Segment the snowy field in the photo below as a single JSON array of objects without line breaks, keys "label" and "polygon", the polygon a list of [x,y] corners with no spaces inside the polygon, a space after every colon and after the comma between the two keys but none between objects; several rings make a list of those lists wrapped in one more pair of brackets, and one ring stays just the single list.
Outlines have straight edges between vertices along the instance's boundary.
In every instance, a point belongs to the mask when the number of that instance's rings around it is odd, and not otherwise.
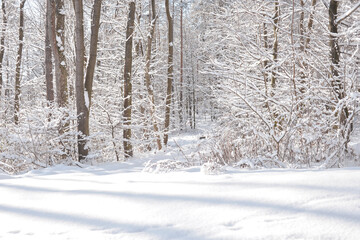
[{"label": "snowy field", "polygon": [[[0,174],[0,239],[8,240],[41,239],[119,239],[126,240],[131,239],[148,240],[165,239],[343,239],[360,239],[360,168],[353,168],[322,170],[243,170],[229,169],[224,173],[217,175],[205,175],[199,167],[190,167],[181,171],[155,174],[142,171],[147,160],[152,158],[156,161],[162,159],[180,159],[182,155],[190,153],[198,148],[199,133],[173,137],[168,151],[138,158],[125,163],[116,163],[82,168],[62,166],[33,171],[23,175],[11,176]],[[182,146],[181,153],[177,144]]]}]

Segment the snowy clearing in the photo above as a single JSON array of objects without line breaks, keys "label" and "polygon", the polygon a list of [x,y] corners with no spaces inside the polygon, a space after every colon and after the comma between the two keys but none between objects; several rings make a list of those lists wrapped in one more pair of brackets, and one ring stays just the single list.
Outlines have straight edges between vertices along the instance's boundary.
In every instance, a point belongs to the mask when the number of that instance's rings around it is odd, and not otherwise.
[{"label": "snowy clearing", "polygon": [[140,168],[132,167],[124,168],[124,164],[109,164],[99,167],[89,167],[82,169],[74,167],[59,166],[18,176],[0,175],[0,190],[2,194],[0,201],[0,239],[7,239],[357,239],[360,234],[360,168],[325,170],[261,170],[255,171],[230,169],[223,175],[204,175],[197,166],[183,171],[163,174],[142,173]]}]

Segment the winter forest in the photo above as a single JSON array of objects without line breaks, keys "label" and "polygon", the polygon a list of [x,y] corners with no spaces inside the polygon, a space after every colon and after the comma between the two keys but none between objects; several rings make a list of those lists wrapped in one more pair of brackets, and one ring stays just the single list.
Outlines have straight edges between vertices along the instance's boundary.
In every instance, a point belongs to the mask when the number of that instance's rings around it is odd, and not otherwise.
[{"label": "winter forest", "polygon": [[269,167],[309,167],[322,164],[328,167],[343,166],[345,160],[353,157],[354,152],[349,144],[356,129],[355,121],[359,109],[360,47],[360,3],[355,1],[284,1],[184,1],[51,1],[29,0],[25,1],[2,1],[1,47],[0,51],[1,121],[0,129],[1,139],[1,170],[11,173],[63,163],[67,164],[124,161],[140,153],[165,149],[168,143],[169,133],[197,128],[197,122],[209,119],[218,123],[210,152],[204,153],[200,162],[211,161],[221,164]]},{"label": "winter forest", "polygon": [[[0,229],[0,238],[12,239],[100,239],[212,239],[358,239],[360,219],[360,0],[26,0],[1,0],[0,21],[0,189],[6,196],[0,203]],[[63,238],[50,230],[43,232],[42,227],[29,224],[31,217],[44,222],[62,220]],[[95,208],[87,215],[81,200],[69,201],[74,197],[85,198],[90,195],[89,205],[109,201],[109,209]],[[128,218],[110,213],[118,198],[124,201],[120,207],[123,212],[145,211],[144,215]],[[31,205],[41,204],[36,199],[52,199],[55,195],[60,196],[56,207],[47,201],[41,200],[44,211]],[[174,209],[172,203],[201,215],[184,217],[180,211]],[[286,220],[284,229],[275,223],[283,219],[294,219],[299,229],[295,230],[290,220]],[[107,182],[124,184],[120,189],[103,184]],[[35,194],[31,199],[23,198],[19,192]],[[14,229],[11,224],[20,220],[21,227]],[[60,186],[52,188],[38,179]],[[153,212],[148,212],[149,202],[153,202]],[[161,211],[174,213],[171,219]],[[253,236],[259,226],[265,230]],[[208,212],[199,206],[214,207]],[[69,228],[71,224],[79,226],[76,231]],[[67,212],[68,205],[73,205],[72,212]],[[324,228],[334,230],[325,233]]]}]

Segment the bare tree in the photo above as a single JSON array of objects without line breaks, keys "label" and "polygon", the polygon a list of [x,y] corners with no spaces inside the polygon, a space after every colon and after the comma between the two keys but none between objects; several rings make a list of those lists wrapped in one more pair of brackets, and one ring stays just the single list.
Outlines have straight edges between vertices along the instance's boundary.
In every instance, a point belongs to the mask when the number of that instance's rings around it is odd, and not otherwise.
[{"label": "bare tree", "polygon": [[168,139],[168,135],[170,123],[170,112],[172,93],[173,71],[173,58],[174,48],[173,43],[174,39],[173,32],[173,19],[170,13],[169,0],[165,0],[165,5],[168,24],[168,68],[167,89],[166,101],[165,118],[165,127],[164,144],[167,145]]},{"label": "bare tree", "polygon": [[85,101],[84,86],[84,54],[85,50],[84,41],[83,11],[83,4],[82,0],[74,0],[74,6],[76,23],[75,32],[75,44],[76,58],[75,62],[76,66],[76,82],[75,86],[76,96],[76,103],[78,119],[78,155],[79,161],[85,159],[88,154],[88,151],[85,147],[86,142],[85,137],[88,126],[85,126],[86,122],[85,117],[86,119],[88,109],[87,109]]},{"label": "bare tree", "polygon": [[26,0],[22,0],[20,3],[20,14],[19,23],[20,21],[19,28],[19,42],[17,56],[16,62],[15,81],[15,89],[14,110],[14,120],[15,124],[19,124],[19,104],[21,91],[20,87],[21,69],[21,64],[23,47],[24,33],[24,7]]},{"label": "bare tree", "polygon": [[155,131],[156,136],[156,140],[158,148],[160,151],[162,148],[161,137],[160,137],[158,125],[155,114],[156,112],[155,103],[154,92],[151,83],[150,69],[151,65],[152,53],[152,43],[154,36],[155,32],[156,18],[157,20],[155,5],[155,0],[151,0],[151,10],[150,19],[151,17],[149,33],[147,37],[147,48],[146,55],[145,76],[145,84],[148,92],[148,96],[150,101],[150,112],[153,123],[154,133]]},{"label": "bare tree", "polygon": [[7,26],[7,17],[5,1],[3,0],[1,5],[2,13],[2,23],[3,25],[1,31],[0,48],[0,97],[2,93],[3,81],[3,61],[5,50],[5,34]]},{"label": "bare tree", "polygon": [[131,127],[132,101],[132,84],[131,80],[132,76],[132,61],[133,35],[135,23],[135,10],[136,8],[134,0],[130,2],[128,20],[127,24],[126,37],[125,56],[124,77],[124,107],[123,118],[124,122],[123,137],[124,152],[125,158],[133,156],[133,148],[131,142],[131,134],[132,136]]},{"label": "bare tree", "polygon": [[[56,99],[58,106],[63,108],[68,106],[68,82],[67,84],[68,73],[66,60],[65,53],[65,19],[64,4],[64,0],[50,0],[51,3],[50,6],[52,10],[51,21],[50,20],[51,31],[49,31],[49,36],[51,40],[52,51],[54,56],[55,69],[56,81]],[[65,126],[60,126],[60,132],[64,131]]]},{"label": "bare tree", "polygon": [[[352,8],[343,15],[339,15],[339,12],[338,12],[340,1],[336,0],[331,0],[328,6],[329,18],[330,42],[330,49],[331,63],[330,68],[332,80],[331,81],[332,87],[338,101],[346,97],[345,93],[344,84],[341,79],[339,74],[340,60],[340,47],[338,42],[339,38],[338,33],[338,25],[360,7],[360,2],[358,3]],[[348,122],[349,114],[349,110],[346,105],[340,108],[340,124],[346,128],[342,130],[342,134],[345,139],[346,143],[350,141],[349,136],[352,129],[352,124]]]},{"label": "bare tree", "polygon": [[[274,5],[275,10],[275,14],[273,18],[273,26],[274,35],[273,52],[273,64],[276,66],[278,59],[278,36],[279,26],[278,26],[280,15],[280,10],[279,1],[277,0],[275,0]],[[276,71],[276,67],[272,67],[275,69],[272,72],[271,84],[272,88],[275,88],[276,84],[276,75],[277,75]]]},{"label": "bare tree", "polygon": [[48,102],[48,104],[52,105],[54,101],[53,77],[52,51],[50,37],[51,31],[52,13],[52,9],[51,0],[47,0],[46,7],[46,14],[45,35],[45,68],[46,90],[46,98]]},{"label": "bare tree", "polygon": [[184,50],[183,43],[183,0],[181,0],[180,3],[180,45],[180,87],[179,85],[180,90],[179,109],[180,126],[180,130],[182,130],[183,126],[183,74],[183,67],[184,69],[183,62],[183,48]]},{"label": "bare tree", "polygon": [[84,82],[84,71],[85,53],[83,15],[84,15],[83,8],[83,0],[73,0],[76,21],[75,36],[75,44],[76,58],[75,62],[76,66],[76,103],[78,119],[78,157],[80,162],[88,156],[88,149],[86,148],[87,136],[89,136],[89,117],[91,100],[93,80],[96,63],[97,54],[98,34],[100,23],[101,4],[102,0],[95,0],[93,7],[93,15],[91,27],[90,54],[86,74],[85,85]]}]

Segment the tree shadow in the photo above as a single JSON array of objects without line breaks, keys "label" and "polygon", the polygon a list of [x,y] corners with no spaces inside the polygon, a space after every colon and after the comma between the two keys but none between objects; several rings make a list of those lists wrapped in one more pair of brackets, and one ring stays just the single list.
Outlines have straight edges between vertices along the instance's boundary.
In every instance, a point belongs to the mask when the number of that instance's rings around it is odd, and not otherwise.
[{"label": "tree shadow", "polygon": [[129,183],[138,184],[177,184],[182,185],[215,186],[238,186],[240,191],[244,189],[259,188],[269,188],[296,189],[300,189],[314,191],[323,191],[340,193],[360,195],[360,185],[357,187],[341,187],[329,186],[310,184],[298,184],[286,183],[286,184],[270,182],[256,182],[241,180],[241,182],[207,182],[193,181],[189,182],[173,181],[150,181],[130,180]]},{"label": "tree shadow", "polygon": [[74,224],[90,228],[91,231],[104,231],[108,234],[140,233],[145,232],[147,234],[159,237],[163,239],[174,239],[174,236],[181,236],[185,239],[205,239],[194,232],[184,229],[180,229],[176,226],[171,224],[165,224],[161,225],[159,224],[129,223],[109,220],[101,218],[97,218],[86,216],[82,216],[49,211],[30,209],[31,208],[17,207],[0,204],[0,212],[17,215],[23,217],[28,217],[57,222],[65,222],[69,224]]},{"label": "tree shadow", "polygon": [[[335,219],[343,221],[360,223],[360,211],[348,212],[331,209],[316,209],[278,203],[274,203],[262,201],[258,201],[253,199],[237,198],[227,198],[203,196],[165,195],[167,194],[143,193],[138,193],[122,191],[110,191],[88,190],[79,189],[75,190],[62,190],[39,187],[27,186],[23,186],[0,183],[0,187],[5,188],[31,192],[54,193],[60,193],[74,196],[79,195],[102,196],[106,196],[123,199],[130,199],[133,201],[139,201],[151,205],[151,203],[177,203],[182,202],[197,203],[204,206],[204,205],[213,207],[220,206],[230,206],[234,208],[239,208],[262,209],[295,214],[307,214],[312,216],[325,217],[331,219]],[[269,187],[266,185],[262,185],[264,187]],[[360,200],[360,196],[356,196]],[[262,186],[259,183],[257,186]]]}]

